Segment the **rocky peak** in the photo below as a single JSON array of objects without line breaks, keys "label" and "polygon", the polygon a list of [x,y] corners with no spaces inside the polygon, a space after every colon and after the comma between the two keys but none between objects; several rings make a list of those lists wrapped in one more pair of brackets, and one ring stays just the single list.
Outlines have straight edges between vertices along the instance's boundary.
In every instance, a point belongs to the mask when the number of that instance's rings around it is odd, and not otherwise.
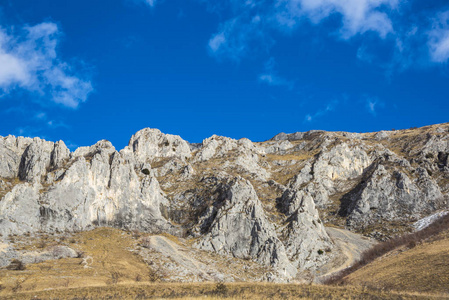
[{"label": "rocky peak", "polygon": [[152,159],[159,157],[178,157],[182,159],[190,157],[191,155],[189,143],[184,140],[180,137],[176,135],[167,134],[163,134],[160,130],[156,129],[145,128],[134,134],[129,141],[128,148],[132,150],[138,162],[144,163]]},{"label": "rocky peak", "polygon": [[325,226],[329,224],[380,239],[411,230],[414,222],[447,207],[449,190],[449,123],[421,128],[364,134],[339,132],[311,131],[304,133],[280,134],[269,141],[254,143],[247,139],[237,140],[216,135],[206,139],[200,144],[190,144],[178,136],[162,133],[156,129],[143,129],[132,136],[128,146],[118,152],[109,141],[102,140],[89,147],[80,147],[71,153],[62,141],[53,143],[40,139],[9,136],[0,138],[0,233],[4,235],[39,231],[48,232],[71,230],[86,230],[99,226],[111,226],[130,230],[135,229],[153,233],[169,233],[191,240],[197,248],[263,265],[270,273],[263,278],[273,280],[292,280],[306,270],[315,270],[337,258],[342,253],[329,237]]}]

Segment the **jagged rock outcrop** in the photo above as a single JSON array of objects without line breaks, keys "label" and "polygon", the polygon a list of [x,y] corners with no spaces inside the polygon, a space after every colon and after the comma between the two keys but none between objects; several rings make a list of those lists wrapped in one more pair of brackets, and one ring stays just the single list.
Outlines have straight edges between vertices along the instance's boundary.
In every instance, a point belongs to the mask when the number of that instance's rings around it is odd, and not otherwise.
[{"label": "jagged rock outcrop", "polygon": [[281,210],[285,212],[288,218],[287,220],[288,224],[284,229],[282,234],[285,238],[284,242],[287,254],[290,260],[294,263],[297,268],[304,269],[308,269],[322,265],[330,259],[328,254],[334,247],[333,243],[327,234],[314,203],[313,199],[310,195],[299,190],[289,189],[284,192],[282,197]]},{"label": "jagged rock outcrop", "polygon": [[40,181],[41,177],[45,174],[47,169],[50,165],[51,152],[53,148],[53,143],[42,140],[36,137],[31,144],[27,147],[23,155],[19,167],[19,177],[21,180],[32,181]]},{"label": "jagged rock outcrop", "polygon": [[54,144],[54,147],[51,153],[50,163],[51,167],[55,169],[63,167],[64,162],[69,159],[70,154],[70,150],[67,147],[63,141],[59,141]]},{"label": "jagged rock outcrop", "polygon": [[381,220],[394,220],[406,223],[419,218],[443,207],[447,204],[441,191],[437,184],[428,176],[427,171],[423,169],[418,169],[415,173],[418,178],[412,179],[404,172],[397,168],[389,171],[382,163],[374,166],[374,170],[367,180],[362,182],[352,191],[343,197],[343,202],[349,206],[342,208],[342,213],[348,216],[347,224],[350,228],[359,229],[372,225]]},{"label": "jagged rock outcrop", "polygon": [[[81,230],[87,229],[93,226],[109,225],[132,229],[138,229],[153,232],[166,232],[175,233],[179,230],[164,219],[160,210],[163,205],[168,206],[168,202],[155,177],[143,174],[136,164],[134,155],[127,148],[118,153],[109,141],[101,141],[90,147],[83,147],[71,154],[66,166],[58,169],[58,165],[68,160],[69,156],[63,143],[52,143],[39,140],[31,143],[24,151],[19,171],[19,178],[30,183],[19,183],[0,201],[0,232],[5,235],[16,233],[34,232],[40,230],[48,231]],[[42,186],[39,180],[51,165],[55,167],[54,171],[48,172]]]},{"label": "jagged rock outcrop", "polygon": [[449,183],[449,123],[421,128],[373,133],[357,133],[313,131],[288,134],[282,133],[268,141],[255,143],[247,139],[238,140],[213,135],[199,144],[191,144],[176,135],[162,134],[159,130],[146,128],[132,136],[127,147],[119,151],[108,141],[102,140],[89,147],[80,147],[71,153],[62,140],[54,143],[40,139],[9,136],[0,139],[0,233],[4,236],[42,231],[47,232],[86,230],[98,226],[110,226],[156,233],[167,233],[195,239],[197,248],[243,259],[248,259],[275,270],[276,274],[266,273],[265,280],[290,280],[300,277],[304,270],[315,270],[338,258],[340,250],[327,235],[325,224],[330,224],[380,239],[413,229],[413,222],[446,208],[448,203]]},{"label": "jagged rock outcrop", "polygon": [[32,185],[29,183],[24,183],[15,186],[11,191],[4,196],[0,202],[0,234],[6,236],[10,234],[21,234],[27,232],[33,232],[39,230],[40,224],[40,215],[39,194],[39,188],[38,184]]},{"label": "jagged rock outcrop", "polygon": [[157,129],[146,128],[139,131],[131,137],[128,147],[134,153],[136,160],[141,163],[144,163],[157,157],[177,157],[184,159],[191,156],[190,148],[189,144],[180,137],[175,135],[165,134],[162,133]]},{"label": "jagged rock outcrop", "polygon": [[0,269],[9,265],[13,259],[19,260],[22,264],[38,263],[49,260],[52,260],[64,258],[75,258],[80,256],[80,253],[73,249],[67,246],[61,245],[56,245],[43,250],[37,251],[36,250],[32,251],[16,250],[12,247],[7,244],[0,244]]},{"label": "jagged rock outcrop", "polygon": [[251,183],[241,178],[236,178],[228,186],[224,188],[221,201],[214,210],[210,211],[202,226],[207,233],[195,244],[198,248],[236,257],[244,259],[252,259],[262,264],[273,267],[282,272],[290,278],[295,277],[298,269],[292,265],[287,257],[284,245],[278,238],[274,227],[268,220],[265,215],[263,208]]}]

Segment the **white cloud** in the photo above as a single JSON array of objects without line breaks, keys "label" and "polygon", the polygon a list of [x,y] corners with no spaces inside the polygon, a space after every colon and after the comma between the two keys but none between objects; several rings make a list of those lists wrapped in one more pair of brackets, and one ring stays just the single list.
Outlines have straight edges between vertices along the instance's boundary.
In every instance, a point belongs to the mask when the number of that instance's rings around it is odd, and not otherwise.
[{"label": "white cloud", "polygon": [[446,63],[449,59],[449,11],[446,11],[439,14],[435,20],[432,29],[428,33],[429,38],[428,43],[430,57],[433,62],[442,63]]},{"label": "white cloud", "polygon": [[[428,65],[429,60],[439,63],[445,63],[449,61],[449,11],[441,13],[435,18],[433,26],[429,28],[428,21],[433,19],[428,10],[424,12],[414,12],[414,18],[407,18],[400,10],[411,5],[410,1],[402,0],[274,0],[270,1],[262,0],[228,0],[218,1],[196,0],[207,5],[209,11],[215,13],[222,17],[222,12],[232,12],[231,17],[221,23],[218,30],[211,37],[208,42],[209,53],[217,58],[229,58],[237,61],[260,50],[267,52],[274,43],[271,39],[273,31],[289,34],[300,27],[306,20],[317,26],[329,18],[341,20],[332,31],[336,32],[338,37],[344,40],[348,40],[358,35],[363,35],[370,32],[382,39],[391,38],[392,55],[387,60],[383,57],[379,58],[375,50],[371,51],[366,45],[371,44],[372,40],[360,46],[357,53],[359,59],[368,63],[374,63],[386,69],[388,74],[394,73],[396,69],[403,70],[416,65]],[[280,82],[276,74],[266,73],[259,75],[260,81],[275,85]],[[150,6],[154,6],[158,0],[137,0],[146,3]],[[24,74],[14,74],[19,77]]]},{"label": "white cloud", "polygon": [[57,49],[60,33],[56,24],[49,22],[45,22],[34,26],[25,26],[18,33],[14,32],[7,32],[4,28],[0,28],[0,89],[5,93],[9,93],[15,89],[20,88],[44,97],[49,97],[55,102],[71,108],[75,108],[82,102],[86,101],[88,96],[93,89],[90,81],[80,78],[78,74],[74,73],[71,66],[61,60],[58,56]]},{"label": "white cloud", "polygon": [[271,45],[269,37],[271,29],[282,31],[290,31],[297,28],[299,24],[305,20],[310,20],[313,24],[318,24],[323,20],[335,14],[340,15],[342,20],[340,31],[340,38],[348,39],[358,34],[363,34],[369,31],[375,32],[379,37],[384,38],[390,33],[394,32],[392,22],[388,15],[390,11],[396,8],[400,0],[277,0],[270,2],[261,0],[243,1],[231,1],[229,3],[234,16],[220,25],[219,31],[212,36],[208,43],[209,49],[215,56],[225,56],[237,59],[249,53],[254,45],[253,41],[265,43],[264,47]]},{"label": "white cloud", "polygon": [[215,34],[209,41],[209,47],[211,51],[216,52],[220,50],[220,48],[226,44],[226,40],[225,33],[223,32],[222,32]]},{"label": "white cloud", "polygon": [[281,26],[293,27],[299,23],[305,16],[317,25],[324,19],[334,14],[340,14],[342,19],[342,27],[340,30],[341,38],[348,39],[357,34],[362,34],[368,31],[376,32],[381,38],[385,38],[388,33],[393,32],[393,28],[392,23],[388,15],[384,10],[388,10],[396,8],[398,4],[398,0],[278,0],[277,3],[278,10],[276,18]]}]

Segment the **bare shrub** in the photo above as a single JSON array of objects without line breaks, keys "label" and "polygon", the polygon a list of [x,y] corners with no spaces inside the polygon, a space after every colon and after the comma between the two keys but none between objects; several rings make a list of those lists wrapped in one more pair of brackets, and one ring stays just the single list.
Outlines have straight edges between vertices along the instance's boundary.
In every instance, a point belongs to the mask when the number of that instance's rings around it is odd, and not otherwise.
[{"label": "bare shrub", "polygon": [[78,249],[76,258],[83,258],[85,254],[83,251],[79,250]]},{"label": "bare shrub", "polygon": [[145,248],[150,248],[151,244],[150,239],[150,237],[144,237],[140,239],[139,244],[141,246]]},{"label": "bare shrub", "polygon": [[362,253],[360,260],[355,263],[350,267],[325,280],[325,284],[340,284],[344,283],[344,278],[348,275],[387,253],[401,246],[408,246],[409,248],[413,248],[419,243],[427,239],[434,237],[444,231],[449,229],[449,213],[437,219],[427,227],[419,231],[392,238],[389,240],[376,245]]},{"label": "bare shrub", "polygon": [[150,282],[153,282],[160,281],[162,277],[159,267],[158,269],[149,268],[148,273],[148,277]]},{"label": "bare shrub", "polygon": [[71,282],[72,281],[68,278],[67,278],[63,281],[62,285],[67,288],[68,286],[69,288],[69,286]]},{"label": "bare shrub", "polygon": [[36,244],[37,248],[42,249],[46,247],[47,245],[47,244],[44,240],[40,240],[38,244],[37,245]]},{"label": "bare shrub", "polygon": [[213,293],[218,295],[225,296],[228,294],[229,290],[227,286],[222,282],[218,282],[220,283],[217,283],[213,292]]},{"label": "bare shrub", "polygon": [[416,241],[410,241],[407,246],[407,247],[411,249],[412,248],[413,248],[417,245]]},{"label": "bare shrub", "polygon": [[9,270],[24,270],[26,269],[24,264],[20,260],[16,259],[13,259],[10,264],[6,268]]},{"label": "bare shrub", "polygon": [[132,233],[133,238],[138,239],[141,237],[141,233],[137,230],[133,230]]},{"label": "bare shrub", "polygon": [[115,284],[117,284],[120,280],[120,279],[122,276],[122,274],[117,271],[116,272],[115,270],[111,272],[111,278],[110,283]]},{"label": "bare shrub", "polygon": [[22,285],[24,280],[17,279],[14,283],[14,284],[12,288],[12,292],[15,293],[22,289]]}]

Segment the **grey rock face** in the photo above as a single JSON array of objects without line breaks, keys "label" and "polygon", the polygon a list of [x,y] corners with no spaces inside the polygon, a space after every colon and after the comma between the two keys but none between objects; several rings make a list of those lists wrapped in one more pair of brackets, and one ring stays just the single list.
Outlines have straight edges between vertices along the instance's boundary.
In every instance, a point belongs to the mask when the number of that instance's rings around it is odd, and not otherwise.
[{"label": "grey rock face", "polygon": [[27,139],[26,142],[22,141],[26,138],[17,138],[13,136],[6,137],[0,138],[0,176],[4,178],[13,178],[18,176],[19,167],[21,160],[21,154],[23,153],[24,147],[26,148],[31,141],[31,139]]},{"label": "grey rock face", "polygon": [[414,221],[447,208],[449,187],[449,124],[441,124],[413,130],[360,134],[340,132],[310,131],[305,133],[281,134],[266,142],[254,143],[247,139],[236,140],[215,135],[198,144],[189,144],[178,136],[165,134],[156,129],[144,129],[136,133],[124,149],[117,151],[110,142],[103,140],[89,147],[81,147],[71,153],[62,141],[54,143],[37,138],[0,137],[0,232],[3,236],[40,231],[47,232],[90,229],[96,226],[111,226],[157,233],[168,233],[187,238],[196,238],[196,247],[221,254],[249,260],[274,269],[277,273],[268,273],[263,277],[268,280],[290,280],[301,275],[302,271],[315,269],[334,259],[339,250],[328,236],[323,223],[328,223],[373,236],[375,227],[384,230],[382,238],[396,232],[385,232],[386,224],[411,230]]},{"label": "grey rock face", "polygon": [[391,132],[387,131],[381,131],[377,133],[376,133],[375,137],[377,141],[378,140],[388,139],[389,135],[390,137]]},{"label": "grey rock face", "polygon": [[342,209],[342,213],[348,215],[347,223],[348,227],[355,229],[360,229],[374,224],[380,220],[393,220],[407,222],[413,219],[418,219],[444,206],[446,202],[440,189],[436,183],[424,172],[420,173],[416,179],[411,179],[407,174],[396,168],[389,170],[382,164],[374,165],[372,173],[367,180],[361,183],[352,191],[345,196],[343,200],[344,205]]},{"label": "grey rock face", "polygon": [[246,259],[253,259],[265,265],[273,266],[291,277],[296,275],[296,269],[290,262],[287,257],[284,246],[277,236],[274,227],[267,219],[261,204],[254,189],[250,183],[240,178],[236,178],[225,191],[223,195],[224,199],[221,207],[217,209],[215,216],[206,233],[195,246],[198,248],[236,257]]},{"label": "grey rock face", "polygon": [[288,257],[294,263],[297,268],[303,269],[307,269],[322,265],[329,260],[328,253],[334,246],[326,231],[320,218],[313,199],[308,194],[304,194],[302,191],[292,190],[289,189],[283,193],[283,202],[287,205],[286,209],[288,217],[288,224],[283,231],[283,236],[287,238],[284,243]]},{"label": "grey rock face", "polygon": [[[329,196],[341,191],[337,183],[343,181],[350,181],[362,175],[364,171],[370,164],[371,160],[363,148],[356,145],[352,145],[351,149],[347,143],[342,143],[328,150],[325,147],[316,159],[307,161],[303,168],[292,179],[288,186],[297,193],[298,197],[303,197],[310,198],[318,205],[322,207],[326,206],[329,202]],[[289,213],[292,213],[298,208],[290,205]]]},{"label": "grey rock face", "polygon": [[33,232],[39,230],[40,221],[39,202],[38,204],[39,194],[38,185],[32,185],[28,183],[24,183],[16,186],[7,194],[3,198],[0,203],[0,232],[4,237],[11,233],[16,233],[20,234],[26,232]]},{"label": "grey rock face", "polygon": [[74,258],[79,256],[78,252],[71,248],[66,246],[61,245],[57,245],[45,250],[39,251],[20,251],[16,250],[11,246],[7,244],[0,244],[0,267],[4,267],[9,265],[13,259],[19,259],[23,264],[39,263],[44,261],[65,258]]},{"label": "grey rock face", "polygon": [[156,178],[147,175],[141,180],[135,171],[132,161],[126,159],[126,153],[114,152],[110,158],[108,154],[99,152],[93,157],[90,164],[83,158],[76,161],[65,173],[62,180],[54,185],[46,194],[41,197],[42,225],[50,230],[67,228],[74,229],[86,229],[93,225],[110,225],[124,228],[158,232],[162,231],[173,232],[172,228],[160,214],[160,205],[168,204]]},{"label": "grey rock face", "polygon": [[32,143],[28,146],[23,154],[20,164],[19,169],[19,177],[21,180],[32,181],[36,181],[40,182],[41,178],[46,172],[50,165],[51,153],[53,149],[54,145],[52,142],[48,142],[38,138],[34,138]]},{"label": "grey rock face", "polygon": [[54,144],[53,152],[52,150],[51,154],[51,158],[50,162],[52,167],[57,169],[62,167],[64,162],[69,158],[70,154],[70,150],[68,149],[63,141],[59,141]]},{"label": "grey rock face", "polygon": [[143,163],[150,159],[157,157],[178,157],[183,159],[191,156],[190,148],[189,144],[180,137],[175,135],[165,134],[161,133],[159,130],[147,128],[139,131],[130,138],[128,148],[133,151],[137,161]]},{"label": "grey rock face", "polygon": [[[99,225],[115,226],[123,228],[143,230],[153,232],[164,232],[176,233],[177,229],[163,218],[160,211],[161,207],[168,204],[156,178],[152,176],[143,174],[135,162],[135,156],[127,148],[118,153],[109,141],[101,141],[91,147],[80,148],[70,155],[68,150],[61,141],[55,144],[35,138],[24,151],[19,170],[19,178],[30,183],[19,183],[10,192],[5,195],[0,203],[0,232],[5,235],[17,233],[34,232],[40,230],[48,231],[61,230],[83,230]],[[48,178],[41,184],[40,180],[44,175]],[[48,171],[51,166],[57,170]]]}]

